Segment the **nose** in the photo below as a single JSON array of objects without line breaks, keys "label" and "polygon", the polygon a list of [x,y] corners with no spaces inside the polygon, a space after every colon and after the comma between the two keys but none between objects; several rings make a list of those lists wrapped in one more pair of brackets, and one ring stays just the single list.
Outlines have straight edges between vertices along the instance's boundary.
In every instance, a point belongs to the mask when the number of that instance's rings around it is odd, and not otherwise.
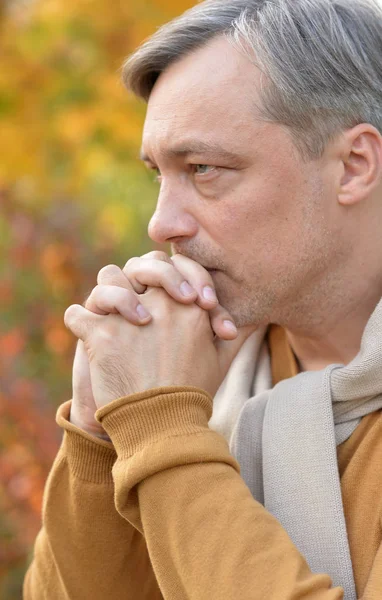
[{"label": "nose", "polygon": [[150,238],[155,242],[161,244],[169,242],[176,238],[184,237],[191,238],[196,235],[198,228],[198,224],[196,219],[189,209],[191,202],[187,197],[187,192],[182,185],[176,189],[172,186],[166,185],[163,180],[157,203],[156,209],[148,225],[148,233]]}]

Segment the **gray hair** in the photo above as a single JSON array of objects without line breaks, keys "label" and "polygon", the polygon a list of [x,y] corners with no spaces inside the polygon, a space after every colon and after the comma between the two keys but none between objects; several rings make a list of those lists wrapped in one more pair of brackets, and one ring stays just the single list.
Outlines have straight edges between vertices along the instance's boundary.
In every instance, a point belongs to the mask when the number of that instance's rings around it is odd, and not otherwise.
[{"label": "gray hair", "polygon": [[305,160],[312,160],[320,157],[329,141],[344,130],[364,122],[373,125],[382,133],[382,11],[381,0],[206,0],[163,26],[136,51],[123,65],[122,76],[125,86],[147,102],[158,78],[168,67],[186,55],[203,46],[216,36],[225,36],[240,52],[244,53],[264,74],[266,83],[260,91],[261,102],[260,115],[263,120],[283,125],[289,128],[296,146]]}]

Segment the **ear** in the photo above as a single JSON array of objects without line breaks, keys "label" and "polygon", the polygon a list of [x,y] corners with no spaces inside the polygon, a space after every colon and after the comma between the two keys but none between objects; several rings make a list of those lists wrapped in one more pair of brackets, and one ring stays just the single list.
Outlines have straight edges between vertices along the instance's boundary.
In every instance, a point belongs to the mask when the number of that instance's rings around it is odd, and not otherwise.
[{"label": "ear", "polygon": [[342,159],[344,170],[341,180],[338,195],[338,200],[341,205],[352,205],[356,204],[370,196],[378,185],[382,182],[382,136],[376,128],[369,124],[360,124],[346,131],[342,139],[344,144],[343,148]]}]

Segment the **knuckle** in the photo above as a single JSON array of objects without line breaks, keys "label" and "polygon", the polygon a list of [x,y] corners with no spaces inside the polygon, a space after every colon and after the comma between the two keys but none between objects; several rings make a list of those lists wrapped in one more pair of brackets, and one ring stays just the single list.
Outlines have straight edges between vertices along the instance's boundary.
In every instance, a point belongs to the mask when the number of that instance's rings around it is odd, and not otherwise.
[{"label": "knuckle", "polygon": [[[165,277],[173,277],[179,275],[180,275],[177,270],[176,270],[172,264],[162,262],[160,268],[162,272]],[[156,267],[159,268],[159,267],[160,266]]]},{"label": "knuckle", "polygon": [[77,309],[77,305],[70,305],[66,310],[64,314],[64,323],[67,328],[68,328],[72,325],[76,318]]},{"label": "knuckle", "polygon": [[176,254],[171,257],[171,263],[177,267],[182,265],[182,255]]},{"label": "knuckle", "polygon": [[131,292],[125,288],[122,288],[118,286],[110,285],[96,285],[88,299],[88,305],[98,303],[102,305],[109,305],[115,303],[125,302],[130,300],[132,296]]},{"label": "knuckle", "polygon": [[96,285],[89,294],[84,304],[84,308],[88,308],[89,305],[93,303],[97,294],[99,289],[99,285]]},{"label": "knuckle", "polygon": [[129,277],[133,277],[142,270],[143,259],[139,257],[134,257],[134,259],[133,259],[126,264],[123,270],[124,274],[128,276]]},{"label": "knuckle", "polygon": [[166,262],[168,262],[171,260],[169,256],[166,252],[157,250],[155,250],[148,253],[141,258],[146,258],[158,260]]},{"label": "knuckle", "polygon": [[97,282],[99,283],[107,279],[109,279],[117,274],[119,274],[121,270],[118,266],[114,264],[110,264],[102,268],[99,272],[97,278]]},{"label": "knuckle", "polygon": [[131,267],[136,261],[140,259],[140,257],[139,257],[133,256],[135,257],[132,257],[126,262],[124,267],[123,270],[124,271],[129,267]]},{"label": "knuckle", "polygon": [[113,291],[114,294],[116,299],[116,302],[127,303],[131,305],[133,303],[138,303],[138,301],[134,293],[129,290],[122,288],[115,287]]},{"label": "knuckle", "polygon": [[180,254],[177,254],[172,257],[172,261],[176,268],[181,272],[186,273],[186,271],[189,275],[199,279],[201,283],[207,284],[214,287],[214,285],[211,277],[207,270],[201,265],[195,261],[184,256]]},{"label": "knuckle", "polygon": [[179,253],[176,254],[175,254],[171,257],[171,261],[175,263],[193,263],[197,264],[196,262],[183,255]]},{"label": "knuckle", "polygon": [[140,291],[140,287],[144,288],[151,284],[157,285],[167,283],[177,283],[184,280],[179,272],[175,269],[173,264],[166,261],[159,261],[152,257],[144,259],[142,258],[137,259],[124,269],[125,275],[129,278],[130,282],[134,282],[135,291]]}]

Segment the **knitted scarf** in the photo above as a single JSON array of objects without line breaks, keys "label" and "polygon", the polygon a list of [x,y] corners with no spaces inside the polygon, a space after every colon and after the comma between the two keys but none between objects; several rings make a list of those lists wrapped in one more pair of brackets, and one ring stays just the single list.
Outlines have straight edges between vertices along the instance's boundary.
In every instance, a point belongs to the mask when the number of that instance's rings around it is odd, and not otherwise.
[{"label": "knitted scarf", "polygon": [[363,334],[360,352],[347,366],[334,364],[318,372],[303,372],[294,377],[282,381],[272,388],[269,352],[265,338],[267,327],[260,328],[246,340],[232,364],[214,399],[213,414],[208,426],[224,435],[230,444],[230,451],[240,464],[242,477],[256,500],[260,502],[278,519],[308,563],[313,573],[329,573],[335,586],[343,586],[346,600],[357,600],[343,507],[337,460],[336,447],[351,436],[363,416],[382,408],[382,299],[369,319]]}]

